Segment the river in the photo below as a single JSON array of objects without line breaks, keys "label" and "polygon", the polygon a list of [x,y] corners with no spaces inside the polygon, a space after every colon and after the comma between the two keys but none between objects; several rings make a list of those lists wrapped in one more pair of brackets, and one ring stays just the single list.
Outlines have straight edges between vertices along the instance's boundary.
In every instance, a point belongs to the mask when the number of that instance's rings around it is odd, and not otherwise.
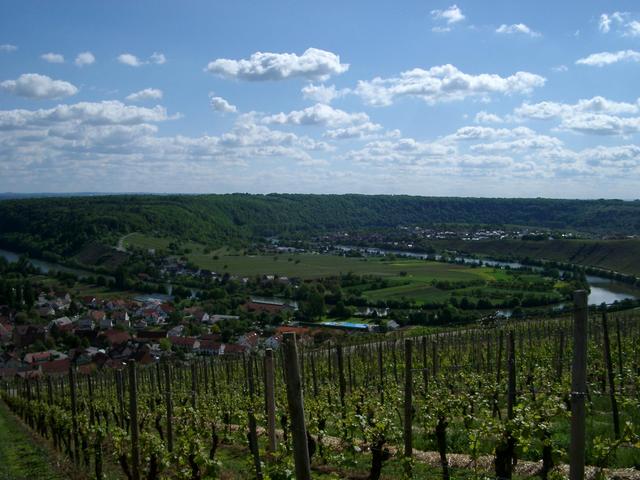
[{"label": "river", "polygon": [[[98,275],[89,271],[68,267],[55,263],[42,260],[29,258],[29,263],[35,267],[40,269],[43,273],[47,273],[51,271],[59,271],[73,274],[81,278],[85,278]],[[20,258],[20,254],[1,249],[0,250],[0,257],[3,257],[10,262],[15,262]],[[102,275],[106,278],[113,278],[108,276]]]},{"label": "river", "polygon": [[[588,297],[588,301],[590,305],[599,305],[603,303],[610,304],[616,301],[621,301],[626,299],[630,299],[634,300],[640,298],[640,289],[619,281],[607,278],[587,274],[586,278],[590,288],[590,293]],[[345,246],[337,246],[336,248],[345,251],[356,250],[366,253],[377,255],[381,255],[392,254],[406,256],[413,258],[442,260],[442,255],[425,254],[375,248],[364,248]],[[508,266],[513,269],[523,268],[523,267],[542,270],[542,267],[536,267],[526,266],[518,262],[507,262],[488,259],[480,259],[461,256],[456,256],[454,260],[468,264],[482,264],[491,267],[498,267],[503,268]]]}]

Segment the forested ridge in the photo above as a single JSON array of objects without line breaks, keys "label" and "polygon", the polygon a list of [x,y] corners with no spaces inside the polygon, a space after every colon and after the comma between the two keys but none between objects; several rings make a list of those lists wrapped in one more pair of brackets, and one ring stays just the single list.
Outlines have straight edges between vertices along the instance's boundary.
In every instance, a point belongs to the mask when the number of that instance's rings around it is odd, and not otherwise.
[{"label": "forested ridge", "polygon": [[36,253],[46,252],[64,256],[74,254],[90,241],[114,242],[118,236],[135,231],[173,236],[213,244],[249,240],[256,237],[297,233],[319,233],[347,229],[383,228],[401,225],[470,224],[500,225],[507,224],[613,234],[618,233],[640,233],[640,201],[472,198],[375,195],[230,194],[226,195],[131,195],[5,200],[0,202],[0,246]]}]

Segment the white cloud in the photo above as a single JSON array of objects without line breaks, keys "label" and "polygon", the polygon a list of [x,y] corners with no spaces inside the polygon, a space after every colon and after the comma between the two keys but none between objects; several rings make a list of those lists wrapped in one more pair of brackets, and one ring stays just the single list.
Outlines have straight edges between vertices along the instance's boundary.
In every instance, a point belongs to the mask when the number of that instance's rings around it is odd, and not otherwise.
[{"label": "white cloud", "polygon": [[562,119],[560,126],[561,129],[571,130],[577,132],[596,135],[628,135],[640,132],[640,117],[625,117],[603,114],[586,113],[567,117]]},{"label": "white cloud", "polygon": [[620,62],[640,62],[640,52],[628,49],[629,50],[622,50],[615,52],[605,52],[595,53],[583,58],[577,60],[575,64],[600,67]]},{"label": "white cloud", "polygon": [[337,127],[349,125],[362,124],[368,122],[370,117],[365,113],[350,113],[337,109],[325,104],[318,103],[313,106],[297,111],[292,111],[288,113],[283,112],[276,114],[264,117],[262,121],[266,124],[311,125],[325,125],[329,127]]},{"label": "white cloud", "polygon": [[166,58],[164,54],[158,52],[154,52],[149,58],[148,60],[142,60],[135,55],[130,53],[126,53],[120,54],[117,58],[119,63],[133,67],[138,67],[152,63],[152,64],[161,65],[166,63]]},{"label": "white cloud", "polygon": [[626,36],[633,37],[639,37],[640,35],[640,22],[636,20],[632,20],[634,21],[629,22],[626,27],[627,27],[625,34]]},{"label": "white cloud", "polygon": [[16,95],[28,98],[39,99],[56,99],[75,95],[78,91],[77,87],[68,82],[59,80],[54,80],[47,76],[33,73],[28,74],[22,74],[17,80],[7,80],[0,83],[1,88]]},{"label": "white cloud", "polygon": [[509,25],[503,24],[496,29],[496,33],[503,34],[510,34],[508,35],[516,34],[520,34],[532,37],[540,37],[541,35],[540,33],[533,30],[525,24],[521,23]]},{"label": "white cloud", "polygon": [[41,58],[45,61],[49,63],[64,63],[64,56],[61,54],[53,53],[49,52],[51,53],[46,53],[41,55]]},{"label": "white cloud", "polygon": [[0,52],[5,52],[9,53],[14,52],[18,50],[18,47],[14,45],[10,44],[1,44],[0,47]]},{"label": "white cloud", "polygon": [[361,97],[367,104],[378,106],[384,106],[392,104],[394,100],[400,97],[414,97],[419,98],[430,104],[442,102],[463,100],[469,97],[479,97],[486,100],[493,94],[502,94],[506,95],[530,93],[534,88],[542,87],[546,81],[544,77],[528,72],[519,72],[507,77],[502,77],[496,74],[483,74],[475,75],[462,72],[454,66],[449,64],[435,67],[425,70],[418,68],[403,72],[399,76],[384,79],[379,77],[369,81],[359,81],[354,93]]},{"label": "white cloud", "polygon": [[369,121],[363,123],[342,128],[331,129],[325,132],[324,136],[333,140],[356,139],[362,139],[369,138],[379,133],[384,128],[380,125]]},{"label": "white cloud", "polygon": [[157,106],[151,108],[127,105],[119,101],[104,101],[100,102],[81,102],[74,104],[62,104],[50,109],[28,110],[21,109],[0,111],[0,130],[11,130],[55,125],[65,123],[81,123],[94,126],[103,125],[131,125],[162,122],[176,117],[168,117],[165,107]]},{"label": "white cloud", "polygon": [[531,137],[535,136],[535,131],[527,127],[505,128],[499,128],[480,126],[466,126],[459,129],[455,132],[442,138],[442,143],[463,142],[485,140],[508,139],[519,137]]},{"label": "white cloud", "polygon": [[231,104],[225,99],[221,97],[217,96],[210,96],[210,106],[216,111],[226,113],[237,113],[237,107]]},{"label": "white cloud", "polygon": [[632,15],[628,12],[621,12],[617,11],[612,13],[604,13],[600,15],[598,23],[598,28],[602,33],[606,34],[613,30],[614,30],[619,34],[626,37],[636,37],[640,36],[640,22],[637,20],[632,18]]},{"label": "white cloud", "polygon": [[600,15],[600,17],[598,25],[600,31],[604,33],[608,33],[610,31],[612,19],[610,18],[608,14],[604,13]]},{"label": "white cloud", "polygon": [[138,67],[144,64],[144,62],[141,62],[138,58],[138,57],[132,54],[128,53],[122,53],[124,54],[120,54],[117,58],[118,62],[122,64],[134,67]]},{"label": "white cloud", "polygon": [[323,84],[317,85],[309,84],[302,88],[302,92],[305,99],[309,99],[318,102],[328,104],[332,102],[333,100],[341,97],[349,93],[351,89],[338,89],[333,85],[327,86]]},{"label": "white cloud", "polygon": [[80,67],[87,65],[91,65],[91,64],[95,63],[95,57],[91,52],[87,51],[88,52],[83,52],[77,55],[76,59],[75,60],[75,64]]},{"label": "white cloud", "polygon": [[126,97],[126,100],[136,102],[152,100],[157,100],[162,99],[163,95],[162,90],[153,88],[147,88],[131,94]]},{"label": "white cloud", "polygon": [[331,76],[343,73],[348,70],[349,65],[340,63],[340,57],[334,53],[314,48],[309,48],[300,56],[293,53],[280,53],[258,52],[251,55],[249,59],[234,60],[230,59],[217,59],[209,63],[205,70],[209,72],[223,77],[254,81],[281,80],[298,77],[314,80],[325,80]]},{"label": "white cloud", "polygon": [[542,102],[535,104],[525,103],[515,109],[514,114],[517,118],[542,120],[555,119],[559,120],[559,129],[594,135],[626,135],[637,133],[640,128],[640,118],[636,115],[640,114],[640,98],[634,103],[612,101],[603,97],[598,96],[590,99],[582,99],[574,104],[568,104],[553,102]]},{"label": "white cloud", "polygon": [[164,54],[158,52],[154,52],[150,57],[150,61],[155,64],[161,65],[165,63],[166,63],[166,58]]},{"label": "white cloud", "polygon": [[640,98],[634,103],[612,101],[601,96],[597,96],[590,99],[582,99],[574,104],[567,104],[547,101],[534,104],[524,103],[513,111],[515,115],[522,118],[541,119],[547,119],[555,117],[564,117],[580,113],[632,114],[640,113]]},{"label": "white cloud", "polygon": [[501,117],[495,114],[490,113],[483,111],[481,111],[476,114],[474,119],[475,123],[502,123],[505,121]]},{"label": "white cloud", "polygon": [[440,20],[446,22],[447,25],[455,24],[465,19],[465,17],[462,12],[458,6],[454,4],[446,9],[444,10],[432,10],[431,13],[433,20]]},{"label": "white cloud", "polygon": [[[45,110],[0,110],[0,178],[10,165],[13,172],[12,182],[38,180],[50,185],[73,184],[91,185],[99,190],[113,188],[132,191],[142,181],[172,185],[183,191],[193,191],[195,181],[201,188],[210,190],[212,183],[240,185],[239,178],[262,185],[265,181],[265,175],[280,167],[283,161],[288,161],[286,172],[296,165],[315,169],[328,165],[322,154],[333,149],[327,143],[291,133],[278,131],[255,123],[253,115],[241,115],[230,131],[219,136],[160,136],[156,123],[171,119],[162,107],[148,108],[126,105],[118,101],[64,105]],[[258,169],[261,175],[252,175]]]},{"label": "white cloud", "polygon": [[568,71],[568,67],[565,65],[559,65],[552,68],[552,69],[554,72],[561,73]]}]

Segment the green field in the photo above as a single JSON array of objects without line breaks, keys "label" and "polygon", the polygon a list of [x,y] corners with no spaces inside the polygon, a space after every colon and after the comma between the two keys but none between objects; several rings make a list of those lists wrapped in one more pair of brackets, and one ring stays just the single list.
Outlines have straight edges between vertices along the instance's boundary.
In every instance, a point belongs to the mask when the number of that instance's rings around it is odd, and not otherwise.
[{"label": "green field", "polygon": [[139,233],[132,233],[121,238],[122,244],[125,248],[134,247],[147,250],[150,249],[166,249],[173,239],[167,238],[159,238],[146,235]]},{"label": "green field", "polygon": [[238,276],[273,275],[310,279],[350,273],[386,277],[400,277],[404,272],[408,278],[418,278],[422,281],[440,280],[459,281],[484,280],[492,278],[492,269],[478,268],[429,261],[413,260],[387,260],[379,258],[354,258],[331,255],[307,254],[279,254],[271,256],[259,255],[232,254],[222,251],[205,254],[201,251],[195,251],[188,255],[188,259],[200,267],[220,273],[228,272]]}]

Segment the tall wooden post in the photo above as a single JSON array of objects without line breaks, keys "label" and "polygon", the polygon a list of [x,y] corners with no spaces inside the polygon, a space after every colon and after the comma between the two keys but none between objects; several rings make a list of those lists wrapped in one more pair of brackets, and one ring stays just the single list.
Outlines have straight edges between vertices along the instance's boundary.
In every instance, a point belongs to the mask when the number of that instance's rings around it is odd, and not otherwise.
[{"label": "tall wooden post", "polygon": [[346,382],[344,369],[343,352],[342,345],[337,345],[337,355],[339,375],[339,391],[341,407],[341,417],[344,418],[346,413],[345,408]]},{"label": "tall wooden post", "polygon": [[166,408],[167,430],[167,447],[169,452],[173,452],[173,404],[171,386],[171,381],[170,368],[168,362],[165,362],[163,366],[165,382],[165,398]]},{"label": "tall wooden post", "polygon": [[275,374],[273,353],[273,349],[267,349],[265,353],[265,399],[267,418],[268,454],[269,453],[268,459],[272,460],[272,456],[276,450],[276,426],[275,403]]},{"label": "tall wooden post", "polygon": [[579,290],[574,293],[574,316],[573,335],[574,339],[572,373],[571,418],[570,469],[570,480],[580,480],[584,479],[585,463],[585,410],[587,354],[587,337],[588,299],[586,290]]},{"label": "tall wooden post", "polygon": [[256,474],[256,479],[260,480],[263,478],[260,459],[257,432],[257,426],[253,407],[255,392],[254,371],[252,367],[252,357],[249,357],[249,362],[247,372],[247,377],[250,402],[248,413],[249,435],[249,445],[254,461],[254,466]]},{"label": "tall wooden post", "polygon": [[412,387],[413,383],[412,374],[412,339],[405,339],[404,343],[405,365],[405,378],[404,401],[404,455],[406,463],[405,467],[405,471],[408,477],[412,477],[411,461],[412,453],[412,416],[413,412],[412,399]]},{"label": "tall wooden post", "polygon": [[294,456],[296,476],[296,480],[311,480],[310,459],[308,450],[306,426],[305,423],[303,395],[298,362],[296,339],[295,333],[288,332],[284,334],[284,346],[285,362],[287,385],[287,394],[291,423],[294,452]]},{"label": "tall wooden post", "polygon": [[77,465],[80,463],[80,451],[78,430],[77,409],[77,395],[74,365],[71,365],[69,369],[69,377],[71,400],[72,425],[72,429],[74,452],[74,459]]},{"label": "tall wooden post", "polygon": [[615,381],[611,355],[610,341],[609,337],[607,316],[605,311],[602,315],[602,323],[605,360],[609,384],[609,390],[612,412],[615,438],[620,439],[620,428],[619,415],[616,397],[615,386]]},{"label": "tall wooden post", "polygon": [[132,480],[140,480],[140,473],[139,469],[140,465],[139,437],[138,414],[137,389],[137,374],[135,361],[130,361],[128,365],[129,375],[129,405],[130,415],[131,447],[131,457],[132,463],[131,468]]}]

